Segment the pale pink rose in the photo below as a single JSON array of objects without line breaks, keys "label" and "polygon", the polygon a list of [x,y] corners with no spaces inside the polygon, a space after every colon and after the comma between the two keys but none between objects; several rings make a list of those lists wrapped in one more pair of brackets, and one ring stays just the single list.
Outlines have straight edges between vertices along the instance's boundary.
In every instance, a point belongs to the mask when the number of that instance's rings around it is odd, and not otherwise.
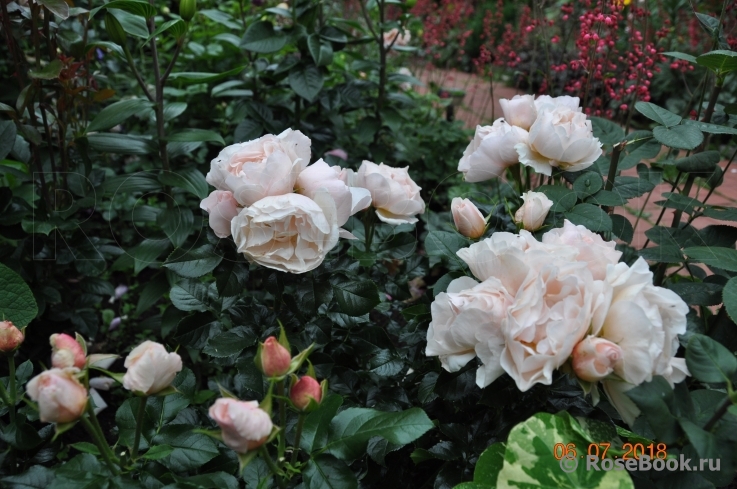
[{"label": "pale pink rose", "polygon": [[679,345],[678,336],[686,332],[686,316],[690,307],[673,291],[652,285],[653,275],[644,259],[640,258],[630,268],[625,262],[608,266],[606,281],[613,288],[613,298],[602,325],[598,327],[592,323],[592,334],[617,344],[622,349],[622,360],[614,365],[614,372],[622,381],[608,380],[603,382],[604,390],[625,421],[631,425],[639,412],[623,393],[635,386],[651,380],[656,375],[664,377],[671,386],[684,380],[689,374],[684,358],[675,358]]},{"label": "pale pink rose", "polygon": [[461,277],[451,282],[446,292],[438,294],[431,306],[432,320],[428,328],[426,356],[438,356],[444,369],[451,372],[457,371],[478,355],[484,364],[477,372],[477,383],[486,385],[503,373],[499,363],[503,344],[502,324],[513,299],[498,279],[491,278],[479,284],[469,277]]},{"label": "pale pink rose", "polygon": [[464,199],[457,197],[452,200],[451,207],[451,211],[456,227],[461,234],[469,238],[476,239],[484,234],[486,227],[486,222],[483,216],[476,206],[468,199]]},{"label": "pale pink rose", "polygon": [[230,236],[231,232],[230,228],[232,219],[238,214],[239,210],[238,203],[235,199],[230,191],[215,190],[206,198],[201,201],[200,208],[209,213],[209,225],[217,237],[224,238]]},{"label": "pale pink rose", "polygon": [[355,186],[364,188],[369,190],[376,213],[381,221],[394,225],[417,222],[416,215],[424,212],[425,204],[420,195],[421,188],[409,177],[408,168],[393,168],[382,163],[378,165],[369,161],[364,161],[354,177]]},{"label": "pale pink rose", "polygon": [[371,203],[371,195],[367,189],[348,186],[342,177],[343,169],[337,166],[330,166],[321,159],[308,167],[300,173],[296,183],[295,191],[314,200],[317,191],[322,189],[328,192],[334,200],[336,209],[338,226],[342,227],[352,215],[368,207]]},{"label": "pale pink rose", "polygon": [[123,386],[127,389],[145,395],[153,395],[170,386],[177,373],[182,370],[182,364],[181,357],[175,352],[167,352],[164,346],[158,343],[150,341],[145,341],[132,350],[130,354],[126,357],[124,365],[128,370],[123,378]]},{"label": "pale pink rose", "polygon": [[26,391],[30,398],[38,403],[39,417],[42,422],[55,423],[69,423],[81,417],[85,409],[88,397],[87,390],[76,378],[78,370],[72,367],[63,369],[55,368],[43,372],[29,381],[26,387]]},{"label": "pale pink rose", "polygon": [[290,388],[290,399],[295,407],[299,410],[303,411],[308,408],[310,404],[310,400],[314,400],[316,404],[320,404],[322,397],[322,387],[317,381],[317,380],[309,376],[303,376]]},{"label": "pale pink rose", "polygon": [[548,175],[552,175],[552,168],[556,167],[564,171],[574,172],[583,170],[591,166],[602,154],[600,141],[594,137],[591,122],[582,112],[575,111],[565,106],[556,107],[538,111],[538,118],[530,129],[528,141],[516,144],[514,148],[518,154],[520,163],[533,168],[536,172]]},{"label": "pale pink rose", "polygon": [[255,140],[228,146],[211,162],[211,168],[206,177],[207,182],[219,190],[232,192],[235,199],[241,206],[248,206],[265,197],[286,194],[292,192],[299,173],[309,164],[311,140],[298,131],[288,129],[277,136],[269,134]]},{"label": "pale pink rose", "polygon": [[61,369],[71,367],[75,367],[79,369],[84,368],[86,361],[86,356],[83,348],[76,339],[66,334],[52,334],[50,337],[50,343],[52,347],[52,367]]},{"label": "pale pink rose", "polygon": [[528,131],[537,118],[537,111],[533,95],[516,95],[511,99],[500,99],[499,102],[503,112],[505,121],[511,125],[516,126]]},{"label": "pale pink rose", "polygon": [[12,352],[20,346],[24,340],[24,334],[10,321],[0,321],[0,352],[7,353]]},{"label": "pale pink rose", "polygon": [[517,224],[521,224],[526,231],[535,231],[541,228],[553,203],[544,193],[529,191],[522,194],[523,204],[515,214],[514,219]]},{"label": "pale pink rose", "polygon": [[409,30],[404,29],[401,34],[398,28],[393,28],[388,31],[383,33],[384,48],[388,48],[393,42],[393,46],[404,46],[408,45],[411,40],[411,34]]},{"label": "pale pink rose", "polygon": [[593,280],[590,272],[584,263],[570,262],[563,258],[556,259],[553,255],[549,255],[549,262],[530,273],[517,292],[513,304],[510,308],[504,329],[505,339],[505,348],[501,358],[501,366],[514,379],[520,391],[526,391],[537,383],[551,385],[553,372],[566,362],[571,355],[574,347],[587,333],[594,322],[601,317],[601,310],[605,309],[611,295],[611,288],[606,282]]},{"label": "pale pink rose", "polygon": [[559,107],[567,108],[575,112],[582,112],[580,105],[580,101],[579,97],[575,97],[564,95],[565,96],[552,97],[548,95],[540,95],[535,99],[534,104],[537,112],[545,110],[550,110]]},{"label": "pale pink rose", "polygon": [[572,366],[574,371],[578,378],[588,382],[596,382],[605,378],[613,372],[615,364],[621,360],[622,356],[622,349],[617,345],[605,339],[592,336],[588,336],[575,346],[572,355]]},{"label": "pale pink rose", "polygon": [[292,359],[289,350],[282,346],[274,336],[269,336],[261,346],[258,359],[258,365],[263,374],[268,377],[279,377],[285,375],[290,369]]},{"label": "pale pink rose", "polygon": [[543,235],[541,242],[551,244],[563,244],[572,246],[579,250],[576,260],[586,262],[595,280],[605,280],[608,265],[617,264],[623,252],[616,250],[614,241],[604,241],[599,235],[592,232],[582,225],[576,225],[565,219],[563,227],[550,230]]},{"label": "pale pink rose", "polygon": [[492,126],[477,126],[474,138],[469,144],[458,164],[458,170],[464,174],[465,182],[479,182],[502,176],[505,170],[519,162],[519,157],[515,149],[516,145],[527,142],[528,134],[526,130],[509,124],[501,118],[495,121]]},{"label": "pale pink rose", "polygon": [[221,428],[223,441],[227,446],[238,453],[244,454],[257,448],[264,444],[273,429],[273,424],[268,413],[261,409],[257,401],[241,401],[230,398],[220,398],[209,408],[209,415]]},{"label": "pale pink rose", "polygon": [[266,267],[291,273],[304,273],[319,266],[327,254],[338,242],[339,232],[335,202],[326,190],[317,190],[312,199],[300,194],[289,193],[284,195],[267,197],[242,210],[232,221],[231,230],[238,252],[243,253],[248,260]]},{"label": "pale pink rose", "polygon": [[325,155],[330,155],[345,160],[343,161],[347,161],[348,157],[348,155],[346,151],[342,149],[336,148],[325,153]]}]

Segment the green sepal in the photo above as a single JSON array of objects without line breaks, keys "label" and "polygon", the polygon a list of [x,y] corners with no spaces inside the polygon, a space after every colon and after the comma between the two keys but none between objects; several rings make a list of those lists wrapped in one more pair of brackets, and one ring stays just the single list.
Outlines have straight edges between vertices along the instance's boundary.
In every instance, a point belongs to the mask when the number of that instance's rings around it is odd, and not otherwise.
[{"label": "green sepal", "polygon": [[[174,394],[179,392],[176,388],[170,385],[162,390],[155,394],[152,395],[155,397],[162,397]],[[146,396],[145,394],[141,394],[139,395]]]},{"label": "green sepal", "polygon": [[264,398],[259,405],[260,410],[261,409],[271,416],[272,412],[272,399],[273,387],[274,383],[270,382],[268,391]]},{"label": "green sepal", "polygon": [[280,327],[280,333],[279,337],[278,342],[291,353],[291,349],[290,346],[285,330],[281,321],[277,320]]},{"label": "green sepal", "polygon": [[81,346],[84,353],[85,357],[87,356],[87,345],[85,340],[79,333],[75,332],[75,338],[77,342]]},{"label": "green sepal", "polygon": [[52,442],[56,440],[59,436],[73,428],[77,424],[78,420],[66,423],[55,423],[55,433],[52,438]]},{"label": "green sepal", "polygon": [[194,428],[191,432],[205,435],[218,440],[222,442],[223,441],[222,432],[218,430],[195,429]]},{"label": "green sepal", "polygon": [[239,461],[239,474],[242,474],[247,465],[256,458],[259,452],[256,450],[243,454],[237,452],[237,456]]},{"label": "green sepal", "polygon": [[123,383],[123,378],[125,374],[121,373],[114,373],[104,369],[90,365],[90,367],[89,368],[103,373],[113,379],[117,382],[121,384]]},{"label": "green sepal", "polygon": [[313,378],[316,380],[317,377],[315,372],[314,367],[311,362],[310,363],[309,359],[306,360],[308,365],[307,371],[305,375]]},{"label": "green sepal", "polygon": [[221,396],[221,397],[226,398],[238,399],[237,396],[226,389],[221,385],[218,382],[218,386]]},{"label": "green sepal", "polygon": [[296,356],[291,359],[290,368],[287,374],[291,374],[299,370],[302,364],[307,358],[312,351],[315,346],[315,343],[313,343],[301,352]]}]

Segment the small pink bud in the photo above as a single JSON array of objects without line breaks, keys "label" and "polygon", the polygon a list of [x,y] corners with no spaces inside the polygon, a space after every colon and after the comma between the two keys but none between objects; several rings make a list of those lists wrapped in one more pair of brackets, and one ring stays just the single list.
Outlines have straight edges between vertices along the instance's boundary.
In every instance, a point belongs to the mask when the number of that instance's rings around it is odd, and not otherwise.
[{"label": "small pink bud", "polygon": [[50,337],[50,343],[52,347],[52,366],[55,368],[62,368],[75,367],[81,369],[85,366],[86,358],[83,348],[74,338],[66,334],[52,334]]},{"label": "small pink bud", "polygon": [[573,370],[580,379],[590,382],[595,382],[604,378],[612,373],[615,365],[622,357],[622,350],[618,345],[602,338],[588,336],[574,347],[572,355]]},{"label": "small pink bud", "polygon": [[24,340],[24,334],[10,321],[0,321],[0,352],[7,353],[16,350]]},{"label": "small pink bud", "polygon": [[457,229],[463,235],[469,238],[476,239],[482,236],[486,229],[486,223],[483,216],[476,206],[468,199],[464,199],[457,197],[452,200],[451,207],[452,216]]},{"label": "small pink bud", "polygon": [[295,407],[303,412],[310,405],[310,399],[313,399],[318,405],[322,399],[322,387],[315,379],[309,376],[304,376],[297,381],[292,387],[290,393],[290,398]]},{"label": "small pink bud", "polygon": [[281,345],[275,337],[271,336],[261,345],[260,360],[261,371],[268,377],[277,377],[285,375],[289,370],[291,362],[291,357],[290,353],[285,347]]}]

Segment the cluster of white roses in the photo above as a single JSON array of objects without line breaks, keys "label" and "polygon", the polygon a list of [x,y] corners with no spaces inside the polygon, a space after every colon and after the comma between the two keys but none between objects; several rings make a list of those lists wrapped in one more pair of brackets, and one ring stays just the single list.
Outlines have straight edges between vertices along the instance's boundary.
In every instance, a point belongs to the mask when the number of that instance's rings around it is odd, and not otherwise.
[{"label": "cluster of white roses", "polygon": [[593,164],[602,154],[600,141],[594,137],[591,122],[582,111],[579,98],[567,96],[553,97],[543,95],[536,98],[532,95],[517,95],[510,100],[501,98],[500,102],[504,115],[489,126],[477,126],[474,138],[466,149],[458,167],[468,182],[479,182],[502,176],[506,169],[518,163],[532,167],[536,172],[550,176],[554,167],[569,172],[581,171]]},{"label": "cluster of white roses", "polygon": [[201,208],[208,212],[210,226],[218,237],[224,238],[232,235],[238,249],[248,260],[266,267],[292,273],[304,273],[320,265],[329,251],[337,244],[339,237],[354,239],[354,235],[341,228],[352,215],[373,205],[380,220],[394,225],[417,222],[415,215],[424,211],[424,203],[420,196],[420,188],[409,177],[407,170],[364,161],[358,172],[329,165],[321,159],[309,166],[311,140],[299,131],[288,129],[277,136],[269,134],[255,140],[228,146],[213,160],[206,181],[217,189],[201,202]]},{"label": "cluster of white roses", "polygon": [[446,293],[439,294],[431,306],[432,320],[428,330],[426,355],[439,356],[443,367],[455,372],[477,356],[483,365],[477,370],[477,384],[484,388],[505,372],[512,377],[522,392],[537,383],[550,385],[555,370],[567,365],[598,402],[598,382],[627,423],[632,424],[639,411],[624,392],[656,375],[665,377],[672,385],[683,380],[688,373],[684,359],[674,357],[678,347],[678,335],[685,333],[688,307],[675,292],[654,285],[647,263],[640,257],[631,267],[618,261],[621,254],[612,243],[582,227],[566,221],[564,227],[548,231],[539,242],[527,231],[521,230],[519,235],[501,232],[457,252],[480,282],[468,277],[461,277],[450,283]]}]

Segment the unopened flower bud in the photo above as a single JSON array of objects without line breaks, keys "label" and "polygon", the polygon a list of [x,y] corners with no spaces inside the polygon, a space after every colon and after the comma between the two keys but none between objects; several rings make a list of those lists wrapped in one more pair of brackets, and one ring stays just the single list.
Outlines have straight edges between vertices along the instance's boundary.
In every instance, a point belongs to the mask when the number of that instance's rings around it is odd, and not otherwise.
[{"label": "unopened flower bud", "polygon": [[196,0],[181,0],[179,7],[179,13],[183,20],[189,22],[193,18],[196,13]]},{"label": "unopened flower bud", "polygon": [[81,369],[85,367],[86,358],[84,350],[77,340],[69,335],[65,334],[52,334],[50,337],[50,343],[52,347],[52,366],[59,369],[74,367]]},{"label": "unopened flower bud", "polygon": [[605,339],[589,336],[577,344],[574,348],[572,355],[572,361],[573,369],[577,376],[582,380],[590,382],[595,382],[608,376],[613,372],[615,364],[622,359],[622,350],[618,345]]},{"label": "unopened flower bud", "polygon": [[554,204],[544,193],[528,191],[522,195],[523,205],[519,208],[515,214],[514,219],[517,224],[521,224],[524,229],[528,231],[535,231],[542,227],[544,221],[547,216],[549,211]]},{"label": "unopened flower bud", "polygon": [[7,353],[14,351],[20,346],[24,339],[24,334],[10,321],[0,321],[0,352]]},{"label": "unopened flower bud", "polygon": [[480,237],[484,234],[486,227],[486,223],[483,216],[476,206],[468,199],[462,199],[457,197],[452,200],[451,207],[452,216],[457,229],[463,235],[469,238],[476,239]]},{"label": "unopened flower bud", "polygon": [[290,353],[285,347],[281,345],[275,337],[271,336],[261,345],[260,351],[256,359],[257,365],[264,374],[268,377],[277,377],[285,375],[289,370],[291,363],[291,357]]},{"label": "unopened flower bud", "polygon": [[109,12],[106,12],[104,20],[105,24],[105,28],[112,41],[113,42],[119,45],[124,45],[127,39],[127,36],[122,26],[118,20],[114,15]]},{"label": "unopened flower bud", "polygon": [[297,381],[292,387],[290,391],[290,398],[294,406],[298,409],[302,411],[308,408],[311,399],[315,401],[318,405],[322,399],[322,386],[312,377],[308,376],[304,376]]},{"label": "unopened flower bud", "polygon": [[219,426],[222,430],[222,439],[227,446],[238,453],[244,454],[256,449],[265,443],[272,431],[273,425],[269,414],[260,408],[257,401],[241,401],[230,398],[219,398],[209,410],[209,415]]},{"label": "unopened flower bud", "polygon": [[39,417],[42,422],[57,423],[67,423],[75,420],[82,416],[87,403],[87,389],[76,379],[77,368],[68,368],[62,369],[54,368],[40,374],[32,379],[26,386],[26,391],[31,399],[38,403],[39,411]]}]

